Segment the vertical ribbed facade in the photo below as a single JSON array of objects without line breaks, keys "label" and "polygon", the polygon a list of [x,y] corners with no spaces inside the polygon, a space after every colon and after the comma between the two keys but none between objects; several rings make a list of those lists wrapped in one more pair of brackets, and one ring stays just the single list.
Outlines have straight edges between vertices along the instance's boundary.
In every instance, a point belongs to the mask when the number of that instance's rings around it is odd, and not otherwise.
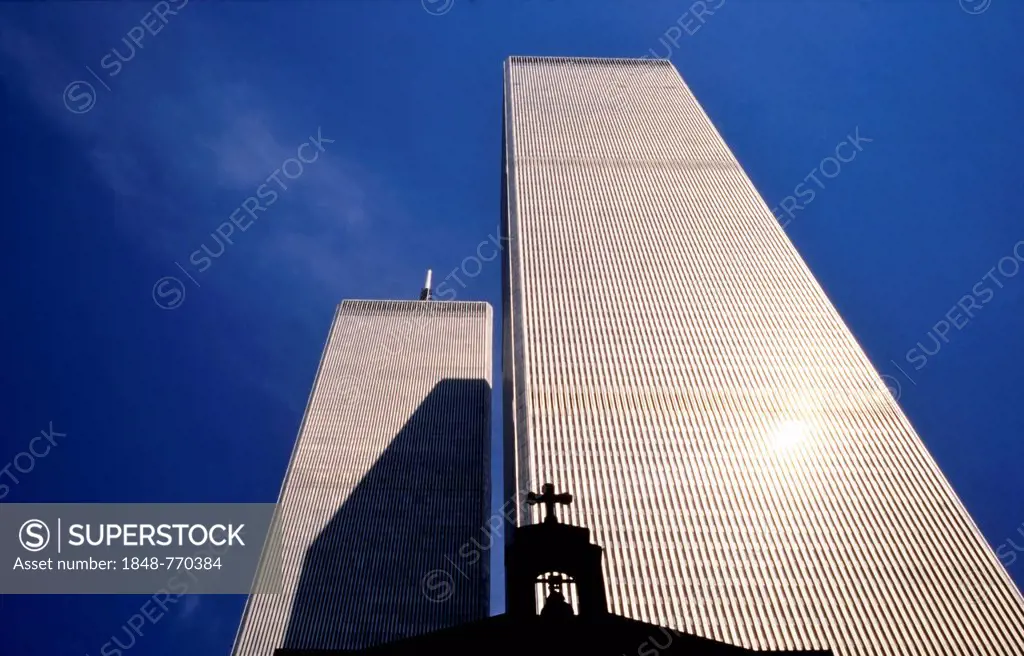
[{"label": "vertical ribbed facade", "polygon": [[268,541],[267,549],[280,549],[262,567],[280,568],[281,594],[251,594],[234,644],[235,656],[270,656],[275,648],[357,649],[488,617],[488,582],[484,565],[450,567],[467,543],[480,540],[489,512],[490,409],[493,323],[490,305],[481,302],[345,301],[338,306],[280,494],[277,521],[280,525],[280,541]]},{"label": "vertical ribbed facade", "polygon": [[513,57],[505,65],[505,110],[505,370],[509,484],[522,491],[549,482],[577,497],[564,516],[592,530],[604,549],[609,602],[612,612],[752,648],[832,648],[837,655],[950,654],[1024,655],[1024,601],[879,376],[676,70],[668,61]]}]

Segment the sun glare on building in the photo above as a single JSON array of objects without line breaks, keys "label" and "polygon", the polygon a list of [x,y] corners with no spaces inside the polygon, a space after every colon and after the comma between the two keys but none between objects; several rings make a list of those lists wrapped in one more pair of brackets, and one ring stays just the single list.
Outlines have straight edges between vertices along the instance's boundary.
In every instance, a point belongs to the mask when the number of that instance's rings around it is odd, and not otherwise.
[{"label": "sun glare on building", "polygon": [[807,423],[799,420],[787,420],[778,424],[774,430],[770,433],[770,444],[774,451],[784,453],[790,453],[803,449],[809,434]]}]

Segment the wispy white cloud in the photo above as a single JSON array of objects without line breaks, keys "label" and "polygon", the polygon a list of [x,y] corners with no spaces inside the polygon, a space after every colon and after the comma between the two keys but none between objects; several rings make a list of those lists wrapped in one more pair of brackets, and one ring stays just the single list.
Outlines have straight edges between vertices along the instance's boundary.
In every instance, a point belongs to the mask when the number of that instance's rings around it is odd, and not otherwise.
[{"label": "wispy white cloud", "polygon": [[269,173],[279,166],[284,158],[292,155],[279,143],[272,133],[265,116],[258,115],[255,111],[243,111],[227,129],[218,135],[213,143],[206,144],[216,164],[220,183],[236,188],[251,188],[263,182]]},{"label": "wispy white cloud", "polygon": [[[95,111],[76,115],[65,108],[61,94],[69,81],[82,76],[83,66],[70,62],[45,39],[0,18],[0,74],[17,81],[39,109],[69,135],[81,143],[97,179],[122,201],[159,210],[161,225],[128,219],[123,228],[135,231],[140,243],[173,258],[181,256],[180,248],[214,231],[246,197],[250,196],[308,137],[316,135],[316,124],[297,132],[286,102],[276,102],[272,93],[210,68],[194,76],[167,76],[169,82],[144,103],[120,88],[106,94]],[[346,265],[328,246],[344,239],[347,230],[373,221],[376,209],[369,203],[358,165],[345,159],[342,128],[327,121],[322,125],[323,135],[336,140],[316,162],[307,166],[286,203],[274,208],[274,223],[262,237],[252,240],[254,261],[277,260],[291,268],[298,258],[311,283],[330,283]],[[189,52],[190,59],[201,61],[217,56],[215,43],[208,52]],[[153,57],[132,66],[160,68],[162,61]],[[296,254],[299,247],[310,248],[305,257]]]},{"label": "wispy white cloud", "polygon": [[[223,56],[226,38],[201,24],[200,11],[194,11],[172,27],[187,46],[163,35],[127,66],[109,92],[95,84],[100,99],[92,110],[82,115],[67,111],[62,95],[70,80],[86,79],[83,62],[61,38],[26,20],[14,24],[14,11],[0,17],[0,76],[12,91],[20,93],[75,144],[93,171],[95,183],[114,197],[113,225],[157,262],[164,261],[169,275],[178,275],[174,262],[187,262],[191,252],[212,241],[210,236],[273,172],[322,126],[322,135],[333,140],[315,163],[308,164],[286,193],[225,255],[232,267],[219,264],[208,275],[237,297],[241,308],[257,293],[292,299],[297,290],[320,298],[337,299],[346,283],[374,275],[380,269],[378,241],[404,213],[396,204],[394,194],[345,153],[345,126],[333,123],[328,112],[320,119],[315,110],[296,112],[296,99],[263,84],[235,58]],[[266,396],[290,406],[305,399],[285,383],[292,363],[266,348],[260,361],[244,357],[234,368],[236,376]],[[290,331],[299,327],[315,336],[325,330],[323,304],[280,303],[263,297],[259,302],[287,319]],[[188,599],[181,612],[184,620],[194,621],[200,598]],[[100,20],[111,5],[89,5],[89,22]],[[201,294],[214,293],[203,279]],[[89,44],[94,59],[98,44]]]}]

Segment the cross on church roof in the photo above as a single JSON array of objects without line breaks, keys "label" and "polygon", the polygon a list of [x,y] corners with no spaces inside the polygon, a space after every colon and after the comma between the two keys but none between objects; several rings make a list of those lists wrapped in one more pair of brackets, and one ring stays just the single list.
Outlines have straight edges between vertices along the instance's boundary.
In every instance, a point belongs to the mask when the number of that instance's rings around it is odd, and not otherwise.
[{"label": "cross on church roof", "polygon": [[544,519],[544,523],[557,523],[557,518],[555,512],[555,504],[569,505],[572,501],[572,495],[567,493],[554,494],[554,484],[546,483],[542,485],[540,496],[532,491],[527,495],[527,503],[531,505],[535,505],[540,503],[544,504],[546,511]]}]

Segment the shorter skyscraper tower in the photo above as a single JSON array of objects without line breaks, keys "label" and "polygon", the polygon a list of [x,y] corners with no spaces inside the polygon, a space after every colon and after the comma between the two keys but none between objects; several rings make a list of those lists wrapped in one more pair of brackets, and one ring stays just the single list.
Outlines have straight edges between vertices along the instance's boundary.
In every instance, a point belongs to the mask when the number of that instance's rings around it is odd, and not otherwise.
[{"label": "shorter skyscraper tower", "polygon": [[488,583],[484,563],[462,569],[441,597],[424,581],[479,533],[488,516],[492,341],[492,310],[485,302],[432,302],[429,276],[419,301],[345,301],[338,305],[279,498],[276,535],[267,541],[262,567],[280,568],[280,574],[261,571],[260,578],[281,578],[281,594],[251,593],[234,646],[234,656],[266,656],[281,647],[295,649],[359,649],[483,618],[488,616]]}]

